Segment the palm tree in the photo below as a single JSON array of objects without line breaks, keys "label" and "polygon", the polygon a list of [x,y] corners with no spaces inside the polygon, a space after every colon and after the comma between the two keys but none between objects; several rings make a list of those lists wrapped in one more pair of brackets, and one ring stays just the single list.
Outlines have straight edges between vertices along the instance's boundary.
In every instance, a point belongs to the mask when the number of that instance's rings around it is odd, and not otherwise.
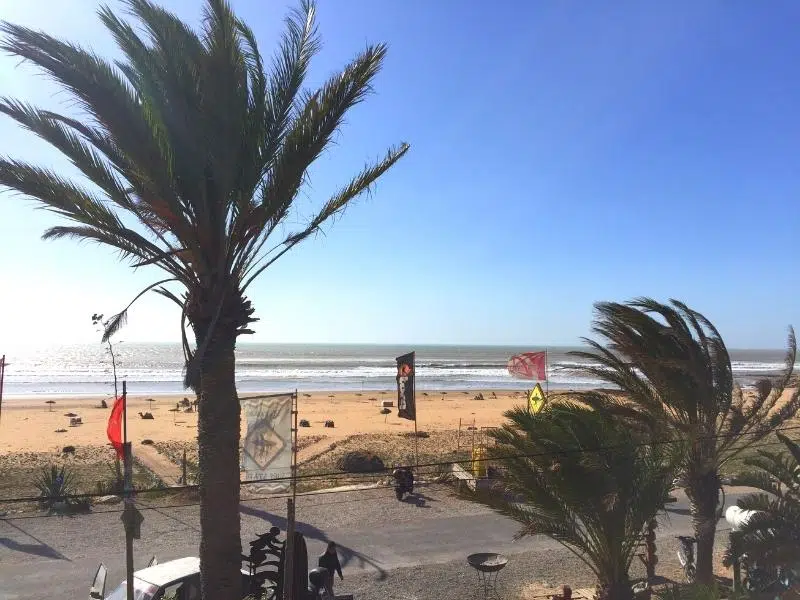
[{"label": "palm tree", "polygon": [[697,545],[697,581],[711,585],[713,578],[712,554],[719,508],[720,471],[726,463],[794,417],[800,407],[800,395],[796,389],[788,399],[782,398],[792,373],[796,352],[794,333],[790,328],[785,371],[776,381],[760,380],[752,393],[743,391],[734,380],[730,356],[720,333],[703,315],[674,300],[665,305],[644,297],[628,303],[597,303],[593,331],[606,340],[606,346],[587,338],[591,350],[570,353],[575,357],[589,361],[586,372],[614,387],[617,391],[592,391],[579,393],[580,399],[595,408],[625,419],[642,433],[643,438],[681,438],[687,441],[682,471],[690,503]]},{"label": "palm tree", "polygon": [[759,449],[757,455],[746,459],[745,464],[754,469],[741,474],[736,479],[737,484],[757,489],[761,492],[750,494],[739,500],[738,504],[741,509],[757,511],[738,531],[738,548],[757,560],[759,565],[771,569],[787,565],[795,567],[800,564],[800,445],[779,433],[778,437],[785,447],[785,451],[780,453]]},{"label": "palm tree", "polygon": [[489,455],[500,464],[499,488],[477,495],[477,499],[523,525],[517,536],[543,534],[559,542],[586,564],[596,576],[601,586],[601,597],[616,600],[626,600],[634,598],[628,573],[645,527],[663,507],[671,484],[671,474],[677,455],[669,446],[642,444],[636,434],[623,423],[597,411],[570,402],[556,402],[539,414],[532,414],[525,408],[517,408],[505,413],[509,421],[502,427],[488,433],[497,443]]},{"label": "palm tree", "polygon": [[[84,187],[53,171],[11,158],[0,159],[0,184],[36,200],[69,222],[46,230],[44,239],[70,238],[101,243],[116,250],[136,267],[156,265],[167,275],[142,291],[155,290],[180,306],[186,383],[200,395],[198,428],[202,540],[200,548],[203,594],[208,599],[240,598],[239,457],[240,409],[236,393],[234,349],[238,336],[251,332],[254,309],[245,294],[255,279],[286,252],[316,232],[366,191],[408,151],[406,143],[389,150],[383,158],[368,166],[329,198],[317,215],[287,235],[281,231],[302,219],[291,210],[312,163],[331,145],[348,111],[367,97],[386,54],[385,45],[370,45],[316,90],[303,89],[310,61],[320,47],[311,0],[305,0],[286,20],[285,32],[273,61],[265,64],[252,30],[233,13],[226,0],[206,0],[201,27],[197,31],[149,0],[124,0],[132,24],[107,7],[100,8],[99,17],[120,48],[121,58],[112,63],[84,48],[19,25],[0,23],[0,48],[39,67],[70,96],[81,113],[71,116],[40,109],[18,100],[2,99],[0,110],[59,150],[93,186]],[[104,340],[124,323],[127,309],[110,319]],[[186,332],[187,321],[197,342],[193,350]],[[182,288],[177,292],[165,286],[173,283]]]}]

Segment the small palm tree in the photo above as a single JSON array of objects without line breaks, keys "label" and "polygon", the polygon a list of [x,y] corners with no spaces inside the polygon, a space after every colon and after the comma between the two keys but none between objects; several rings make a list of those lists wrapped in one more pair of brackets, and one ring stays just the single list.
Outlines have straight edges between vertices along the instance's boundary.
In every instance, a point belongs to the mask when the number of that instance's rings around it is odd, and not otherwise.
[{"label": "small palm tree", "polygon": [[759,565],[771,569],[781,566],[800,568],[800,445],[781,434],[777,435],[786,448],[781,453],[759,449],[757,455],[746,459],[745,464],[753,469],[737,477],[736,484],[759,489],[759,493],[750,494],[739,500],[738,504],[741,509],[757,511],[739,530],[738,549],[757,560]]},{"label": "small palm tree", "polygon": [[[18,100],[0,99],[0,111],[62,152],[92,186],[88,189],[51,170],[9,158],[0,158],[0,184],[37,201],[68,221],[45,232],[45,239],[67,238],[96,242],[115,249],[136,267],[155,265],[167,274],[133,298],[153,289],[177,304],[181,312],[182,343],[186,359],[185,381],[200,397],[198,427],[201,542],[200,549],[203,597],[218,600],[240,599],[239,457],[240,410],[235,383],[235,343],[257,319],[246,292],[260,274],[293,247],[312,236],[370,187],[408,151],[406,143],[392,149],[345,184],[306,222],[291,209],[315,160],[331,147],[349,110],[367,98],[387,52],[384,45],[370,45],[316,90],[303,89],[310,62],[320,47],[311,0],[304,0],[286,21],[285,33],[273,61],[265,63],[252,30],[234,14],[226,0],[206,0],[199,32],[150,0],[124,0],[135,23],[126,22],[107,6],[98,15],[120,49],[119,59],[111,62],[88,50],[32,29],[8,23],[0,23],[0,49],[39,67],[62,88],[80,113],[71,116],[41,109]],[[103,342],[125,322],[127,308],[108,321]],[[193,329],[195,345],[190,344],[185,324]],[[163,286],[175,283],[180,291]]]},{"label": "small palm tree", "polygon": [[606,340],[606,345],[587,339],[591,350],[570,353],[589,362],[586,372],[614,387],[617,391],[590,391],[580,393],[579,398],[594,408],[623,419],[642,433],[642,439],[666,439],[681,438],[687,441],[682,470],[690,503],[697,545],[697,582],[707,585],[713,584],[713,547],[719,512],[720,471],[726,463],[794,417],[800,408],[800,389],[787,398],[782,398],[791,378],[796,355],[795,333],[790,329],[785,371],[775,381],[761,380],[753,393],[745,393],[734,380],[729,353],[719,332],[703,315],[674,300],[668,305],[644,298],[627,303],[598,303],[593,331]]},{"label": "small palm tree", "polygon": [[506,412],[508,422],[502,427],[488,433],[497,443],[490,454],[501,466],[497,488],[488,493],[476,495],[478,499],[522,525],[517,537],[539,534],[548,536],[562,544],[584,562],[596,576],[601,586],[601,597],[616,600],[627,600],[633,597],[628,573],[645,527],[664,506],[671,483],[671,474],[676,458],[670,447],[662,445],[647,446],[624,424],[602,413],[569,402],[557,402],[536,416],[523,407]]}]

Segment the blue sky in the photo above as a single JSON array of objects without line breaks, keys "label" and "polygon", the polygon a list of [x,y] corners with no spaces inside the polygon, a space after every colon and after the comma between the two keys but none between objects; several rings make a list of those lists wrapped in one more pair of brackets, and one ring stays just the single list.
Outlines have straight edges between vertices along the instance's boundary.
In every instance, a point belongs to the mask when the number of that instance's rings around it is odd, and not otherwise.
[{"label": "blue sky", "polygon": [[[323,0],[317,13],[324,44],[308,83],[316,85],[369,42],[387,41],[391,49],[373,97],[352,112],[336,147],[313,168],[310,186],[298,201],[299,217],[306,216],[365,162],[401,140],[413,144],[410,154],[380,183],[373,197],[354,206],[323,235],[287,255],[250,290],[260,320],[253,342],[315,342],[572,344],[589,332],[593,301],[679,297],[714,320],[731,347],[781,347],[789,324],[800,325],[795,241],[800,220],[800,84],[795,72],[800,43],[796,33],[800,4],[790,0],[760,4],[743,0],[603,3]],[[159,272],[133,272],[102,247],[39,240],[39,235],[55,218],[5,193],[0,198],[0,352],[19,344],[95,340],[88,318],[94,311],[113,313]],[[33,25],[113,55],[114,47],[93,14],[95,0],[0,3],[0,18]],[[155,295],[138,305],[122,338],[133,342],[178,340],[177,315],[169,302]],[[67,98],[42,77],[7,57],[0,59],[1,92],[64,111]],[[288,2],[237,0],[232,5],[254,28],[264,53],[271,54]],[[4,117],[0,122],[0,152],[70,171],[61,158]],[[198,22],[197,1],[169,0],[163,3],[189,21]]]}]

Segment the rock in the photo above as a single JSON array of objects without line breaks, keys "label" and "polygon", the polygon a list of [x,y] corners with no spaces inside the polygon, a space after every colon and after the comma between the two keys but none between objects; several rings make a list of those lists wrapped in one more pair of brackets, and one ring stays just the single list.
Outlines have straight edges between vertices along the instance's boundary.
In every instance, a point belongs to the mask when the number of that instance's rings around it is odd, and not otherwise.
[{"label": "rock", "polygon": [[310,422],[306,419],[301,419],[299,422],[299,426],[302,427],[310,427]]},{"label": "rock", "polygon": [[329,428],[333,428],[335,427],[334,422],[333,420],[326,420],[324,424],[324,427]]},{"label": "rock", "polygon": [[154,444],[153,440],[149,439],[143,439],[141,442],[142,445],[152,445]]},{"label": "rock", "polygon": [[95,504],[113,504],[117,503],[121,501],[121,497],[113,495],[106,496],[101,496],[94,499]]},{"label": "rock", "polygon": [[378,456],[372,453],[363,451],[352,451],[343,455],[337,462],[337,467],[342,471],[350,473],[362,473],[377,472],[385,470],[385,465],[382,459]]},{"label": "rock", "polygon": [[392,412],[390,408],[385,407],[380,410],[380,413],[386,415],[391,413]]},{"label": "rock", "polygon": [[64,447],[63,446],[62,453],[65,454],[70,454],[74,455],[76,451],[76,450],[75,446],[69,445]]}]

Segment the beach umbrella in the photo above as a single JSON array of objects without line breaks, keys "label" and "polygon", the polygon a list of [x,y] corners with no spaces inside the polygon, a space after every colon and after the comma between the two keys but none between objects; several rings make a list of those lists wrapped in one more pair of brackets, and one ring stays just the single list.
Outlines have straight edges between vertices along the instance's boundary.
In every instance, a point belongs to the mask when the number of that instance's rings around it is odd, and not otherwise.
[{"label": "beach umbrella", "polygon": [[53,408],[53,405],[56,404],[56,401],[52,400],[47,400],[45,403],[49,405],[49,412],[52,412]]},{"label": "beach umbrella", "polygon": [[546,368],[547,356],[546,352],[542,351],[540,352],[528,352],[519,354],[512,357],[508,362],[507,367],[509,373],[516,378],[538,380],[547,380]]},{"label": "beach umbrella", "polygon": [[147,401],[149,404],[149,410],[152,411],[152,405],[155,400],[152,398],[148,398]]}]

